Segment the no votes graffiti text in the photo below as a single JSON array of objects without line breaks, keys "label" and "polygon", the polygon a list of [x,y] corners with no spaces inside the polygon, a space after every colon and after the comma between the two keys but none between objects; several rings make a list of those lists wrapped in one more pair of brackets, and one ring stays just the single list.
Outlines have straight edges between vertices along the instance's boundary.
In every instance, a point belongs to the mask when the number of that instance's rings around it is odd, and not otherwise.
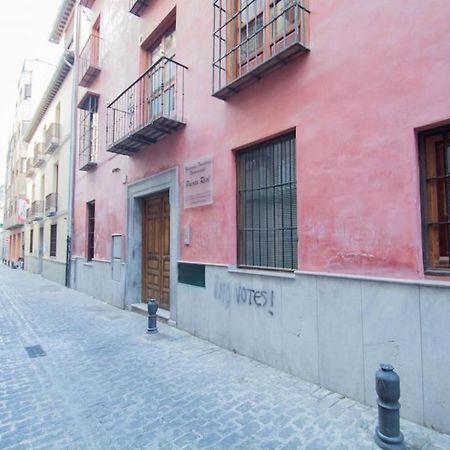
[{"label": "no votes graffiti text", "polygon": [[266,290],[250,288],[244,285],[240,284],[231,283],[220,278],[221,277],[216,277],[214,291],[214,295],[215,299],[222,301],[225,305],[229,305],[232,301],[239,305],[247,305],[251,307],[260,308],[266,310],[272,317],[274,314],[275,292],[272,290]]}]

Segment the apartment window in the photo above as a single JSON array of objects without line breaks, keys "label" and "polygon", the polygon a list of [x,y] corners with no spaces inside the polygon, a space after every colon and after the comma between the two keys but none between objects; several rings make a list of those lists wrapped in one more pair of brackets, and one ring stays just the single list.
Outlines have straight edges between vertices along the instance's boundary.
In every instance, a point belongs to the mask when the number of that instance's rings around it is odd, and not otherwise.
[{"label": "apartment window", "polygon": [[425,269],[434,272],[442,271],[450,274],[450,222],[449,218],[450,204],[450,125],[425,132],[420,135],[421,176],[422,214]]},{"label": "apartment window", "polygon": [[84,169],[89,166],[96,163],[97,157],[98,135],[98,95],[94,94],[87,94],[78,105],[81,110],[80,125],[80,136],[79,159],[80,169]]},{"label": "apartment window", "polygon": [[214,0],[213,67],[213,92],[216,97],[225,99],[234,92],[238,92],[241,86],[248,83],[253,79],[258,79],[262,74],[280,63],[285,63],[296,54],[306,52],[309,46],[309,0]]},{"label": "apartment window", "polygon": [[30,99],[31,97],[32,85],[30,84],[25,84],[24,87],[23,96],[24,100]]},{"label": "apartment window", "polygon": [[50,228],[50,256],[52,257],[56,257],[57,243],[57,224],[53,224]]},{"label": "apartment window", "polygon": [[95,224],[95,201],[92,201],[87,204],[88,221],[87,226],[87,260],[89,261],[94,258],[94,246]]},{"label": "apartment window", "polygon": [[237,185],[238,265],[244,267],[262,268],[297,269],[297,214],[296,191],[295,134],[289,134],[277,139],[237,152]]},{"label": "apartment window", "polygon": [[30,235],[29,249],[29,253],[32,254],[33,252],[33,229],[30,230],[30,234],[29,237]]}]

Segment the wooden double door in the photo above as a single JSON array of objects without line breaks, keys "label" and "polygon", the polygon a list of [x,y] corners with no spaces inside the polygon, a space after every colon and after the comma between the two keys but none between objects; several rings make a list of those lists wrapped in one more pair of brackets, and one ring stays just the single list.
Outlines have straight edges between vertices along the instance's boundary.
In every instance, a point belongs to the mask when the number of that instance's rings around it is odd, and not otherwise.
[{"label": "wooden double door", "polygon": [[170,310],[170,213],[169,192],[168,191],[145,198],[143,202],[142,247],[142,301],[147,303],[149,298],[155,298],[158,302],[160,308]]}]

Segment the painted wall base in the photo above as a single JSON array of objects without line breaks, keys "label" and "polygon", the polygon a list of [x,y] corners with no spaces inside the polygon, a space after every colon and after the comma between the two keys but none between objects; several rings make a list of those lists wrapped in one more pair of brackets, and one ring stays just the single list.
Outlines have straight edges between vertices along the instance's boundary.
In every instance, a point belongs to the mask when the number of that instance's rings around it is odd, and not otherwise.
[{"label": "painted wall base", "polygon": [[450,434],[450,360],[448,350],[450,346],[450,285],[436,282],[436,286],[421,284],[317,275],[294,274],[285,276],[275,276],[250,274],[246,271],[231,271],[226,267],[206,266],[206,288],[178,283],[178,327],[201,338],[288,372],[366,404],[375,405],[375,374],[380,362],[392,362],[401,379],[401,413],[403,417]]},{"label": "painted wall base", "polygon": [[48,260],[44,259],[43,262],[42,276],[48,279],[63,285],[65,285],[65,278],[66,264],[61,262]]},{"label": "painted wall base", "polygon": [[39,261],[37,257],[31,256],[25,256],[24,261],[24,269],[33,273],[39,273],[45,278],[63,285],[65,284],[65,263],[54,260],[43,259],[42,264],[42,272],[39,271]]},{"label": "painted wall base", "polygon": [[39,273],[39,265],[38,258],[33,256],[29,256],[25,255],[24,258],[24,269],[33,273]]},{"label": "painted wall base", "polygon": [[72,263],[72,274],[71,287],[84,293],[108,303],[119,308],[124,308],[125,265],[121,263],[121,268],[119,277],[119,281],[114,280],[112,266],[111,262],[94,260],[88,262],[82,258],[73,258]]}]

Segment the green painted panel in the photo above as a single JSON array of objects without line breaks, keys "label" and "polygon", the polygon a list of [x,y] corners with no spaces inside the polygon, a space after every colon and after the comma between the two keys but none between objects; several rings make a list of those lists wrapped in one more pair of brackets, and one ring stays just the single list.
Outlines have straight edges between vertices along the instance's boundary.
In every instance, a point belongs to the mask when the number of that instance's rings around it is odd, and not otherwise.
[{"label": "green painted panel", "polygon": [[182,263],[178,263],[178,282],[180,283],[202,287],[205,287],[205,265],[200,264]]}]

